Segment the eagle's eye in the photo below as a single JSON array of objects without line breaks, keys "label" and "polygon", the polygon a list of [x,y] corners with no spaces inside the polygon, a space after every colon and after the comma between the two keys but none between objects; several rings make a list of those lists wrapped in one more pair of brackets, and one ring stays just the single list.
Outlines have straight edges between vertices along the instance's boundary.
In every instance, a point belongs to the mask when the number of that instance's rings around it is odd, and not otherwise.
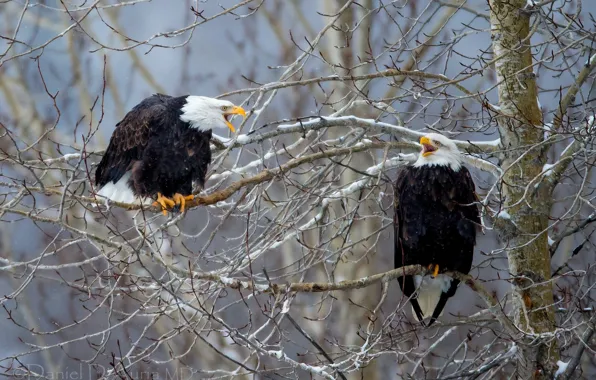
[{"label": "eagle's eye", "polygon": [[222,106],[220,107],[222,111],[226,111],[231,107],[227,106],[223,105],[225,106]]},{"label": "eagle's eye", "polygon": [[438,141],[433,141],[433,142],[437,147],[441,147],[442,145],[443,144]]}]

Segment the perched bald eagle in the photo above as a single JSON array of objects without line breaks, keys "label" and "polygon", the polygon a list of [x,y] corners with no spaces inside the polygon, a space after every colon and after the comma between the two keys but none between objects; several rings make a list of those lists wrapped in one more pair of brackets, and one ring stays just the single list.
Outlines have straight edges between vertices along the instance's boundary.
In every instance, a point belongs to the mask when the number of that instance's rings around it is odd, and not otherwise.
[{"label": "perched bald eagle", "polygon": [[211,128],[228,128],[235,133],[235,129],[228,119],[233,115],[246,115],[244,110],[228,101],[199,96],[186,96],[174,97],[160,94],[156,94],[145,99],[125,115],[124,119],[117,124],[105,153],[96,170],[95,179],[98,195],[114,201],[129,203],[140,203],[144,199],[158,197],[153,206],[161,206],[163,213],[177,205],[184,211],[185,202],[193,199],[192,184],[194,180],[200,187],[204,186],[206,172],[211,161],[211,155],[209,143],[212,135]]},{"label": "perched bald eagle", "polygon": [[434,273],[427,275],[402,276],[397,280],[405,296],[409,297],[415,315],[424,326],[425,320],[430,317],[429,326],[440,316],[447,300],[455,294],[460,281],[439,273],[447,271],[469,272],[472,264],[477,228],[480,224],[480,217],[476,202],[475,185],[468,170],[462,164],[462,156],[454,142],[439,134],[431,133],[419,139],[422,149],[416,162],[400,171],[395,186],[395,216],[394,221],[395,235],[395,267],[418,264],[428,268]]}]

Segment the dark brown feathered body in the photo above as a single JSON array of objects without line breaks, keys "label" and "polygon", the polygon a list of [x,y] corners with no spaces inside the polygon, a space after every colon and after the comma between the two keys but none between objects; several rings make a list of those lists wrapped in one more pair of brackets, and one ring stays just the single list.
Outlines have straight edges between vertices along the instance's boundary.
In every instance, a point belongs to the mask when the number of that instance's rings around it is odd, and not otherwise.
[{"label": "dark brown feathered body", "polygon": [[202,188],[211,158],[210,146],[211,131],[201,131],[180,119],[187,96],[175,97],[157,94],[145,99],[131,110],[117,125],[106,151],[95,172],[95,185],[100,189],[98,193],[111,199],[131,203],[130,195],[124,195],[126,186],[136,197],[154,197],[158,192],[169,198],[176,193],[187,195],[192,193],[192,182],[196,181]]},{"label": "dark brown feathered body", "polygon": [[[472,264],[477,228],[480,224],[480,219],[473,181],[468,170],[462,166],[456,172],[448,165],[425,165],[418,167],[409,166],[400,171],[395,186],[395,267],[418,264],[427,267],[431,264],[439,265],[440,272],[448,271],[469,272]],[[455,294],[459,281],[443,274],[433,278],[418,276],[405,276],[398,279],[400,287],[406,296],[411,298],[412,307],[417,317],[421,322],[430,315],[430,326],[441,313],[448,299]],[[416,298],[427,297],[422,300]]]}]

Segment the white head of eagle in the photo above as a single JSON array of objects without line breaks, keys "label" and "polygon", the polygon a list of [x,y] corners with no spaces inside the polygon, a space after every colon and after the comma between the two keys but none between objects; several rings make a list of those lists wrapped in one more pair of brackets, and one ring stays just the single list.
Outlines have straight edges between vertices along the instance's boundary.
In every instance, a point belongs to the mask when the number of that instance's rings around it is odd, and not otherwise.
[{"label": "white head of eagle", "polygon": [[247,116],[244,109],[228,101],[200,96],[185,95],[176,97],[162,94],[155,94],[143,100],[130,111],[125,116],[116,126],[104,155],[96,170],[95,183],[98,195],[117,202],[134,203],[156,199],[155,206],[161,207],[164,212],[177,204],[183,212],[186,201],[193,199],[193,183],[202,189],[211,159],[210,142],[213,128],[228,128],[235,133],[235,129],[229,119],[235,115]]},{"label": "white head of eagle", "polygon": [[430,133],[420,138],[420,144],[423,146],[419,157],[413,166],[415,167],[428,166],[449,166],[455,172],[459,171],[462,165],[462,157],[461,153],[454,142],[441,134],[435,133]]},{"label": "white head of eagle", "polygon": [[181,120],[188,123],[193,127],[203,131],[210,130],[216,128],[228,128],[235,133],[235,129],[229,120],[233,115],[237,114],[245,116],[245,111],[240,107],[236,106],[229,101],[201,96],[187,96],[185,105],[181,108],[182,114],[180,117]]}]

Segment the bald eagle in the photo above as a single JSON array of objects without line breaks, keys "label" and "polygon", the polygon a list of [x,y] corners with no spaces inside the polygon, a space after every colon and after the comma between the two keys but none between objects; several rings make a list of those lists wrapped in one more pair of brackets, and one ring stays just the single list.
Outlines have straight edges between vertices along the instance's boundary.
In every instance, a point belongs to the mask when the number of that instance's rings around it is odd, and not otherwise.
[{"label": "bald eagle", "polygon": [[475,185],[468,170],[462,164],[462,155],[453,141],[439,134],[432,133],[420,138],[422,149],[416,162],[400,171],[395,186],[394,244],[395,248],[395,267],[419,264],[433,272],[428,275],[403,276],[397,279],[405,296],[409,298],[415,315],[424,326],[425,320],[430,317],[429,326],[440,316],[447,300],[455,294],[459,281],[441,273],[447,271],[457,271],[467,274],[471,269],[477,229],[480,224],[480,217],[476,202]]},{"label": "bald eagle", "polygon": [[95,180],[98,195],[114,201],[129,203],[140,203],[141,199],[157,198],[153,205],[161,207],[165,216],[168,210],[178,205],[184,213],[185,202],[193,199],[192,190],[193,181],[203,188],[208,165],[212,162],[209,143],[212,136],[211,128],[229,128],[232,132],[236,131],[228,119],[233,115],[247,116],[244,110],[228,101],[200,96],[184,96],[174,97],[155,93],[137,105],[117,124],[105,153],[96,169]]}]

